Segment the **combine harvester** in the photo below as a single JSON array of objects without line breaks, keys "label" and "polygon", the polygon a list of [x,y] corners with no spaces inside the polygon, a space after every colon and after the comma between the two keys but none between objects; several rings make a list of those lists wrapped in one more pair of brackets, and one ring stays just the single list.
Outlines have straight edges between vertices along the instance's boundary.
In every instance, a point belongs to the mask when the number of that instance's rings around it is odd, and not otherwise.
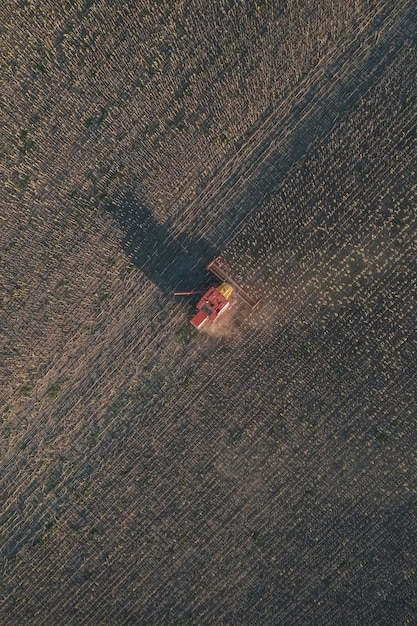
[{"label": "combine harvester", "polygon": [[211,272],[218,278],[224,282],[217,286],[211,286],[205,293],[201,290],[197,291],[181,292],[174,292],[174,295],[186,295],[203,294],[197,303],[197,312],[191,320],[191,324],[197,329],[212,323],[233,304],[233,300],[232,295],[235,294],[248,305],[253,309],[259,304],[260,300],[250,285],[244,282],[242,275],[238,272],[221,256],[217,256],[207,265],[206,269]]}]

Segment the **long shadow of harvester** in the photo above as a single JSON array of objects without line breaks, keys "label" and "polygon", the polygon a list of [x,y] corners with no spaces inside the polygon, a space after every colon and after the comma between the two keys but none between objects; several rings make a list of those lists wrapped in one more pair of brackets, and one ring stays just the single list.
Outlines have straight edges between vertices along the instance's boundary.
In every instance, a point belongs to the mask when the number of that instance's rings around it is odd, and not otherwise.
[{"label": "long shadow of harvester", "polygon": [[168,227],[157,221],[148,208],[138,203],[132,194],[126,194],[118,205],[112,205],[111,212],[123,230],[125,234],[122,244],[125,252],[133,262],[152,282],[158,286],[165,295],[172,295],[174,290],[189,290],[207,287],[211,279],[205,270],[206,263],[214,256],[216,252],[204,238],[195,239],[187,233],[183,233],[177,236],[171,234]]}]

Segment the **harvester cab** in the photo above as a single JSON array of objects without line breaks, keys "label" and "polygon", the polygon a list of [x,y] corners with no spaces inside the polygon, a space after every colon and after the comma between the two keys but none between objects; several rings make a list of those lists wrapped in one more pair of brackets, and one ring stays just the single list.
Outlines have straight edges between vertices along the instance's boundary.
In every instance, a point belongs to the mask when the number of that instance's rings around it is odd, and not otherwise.
[{"label": "harvester cab", "polygon": [[233,292],[233,288],[228,283],[224,282],[217,287],[210,287],[208,291],[201,297],[197,303],[197,312],[191,320],[191,324],[196,328],[199,329],[206,324],[213,321],[230,307],[232,303],[231,296]]}]

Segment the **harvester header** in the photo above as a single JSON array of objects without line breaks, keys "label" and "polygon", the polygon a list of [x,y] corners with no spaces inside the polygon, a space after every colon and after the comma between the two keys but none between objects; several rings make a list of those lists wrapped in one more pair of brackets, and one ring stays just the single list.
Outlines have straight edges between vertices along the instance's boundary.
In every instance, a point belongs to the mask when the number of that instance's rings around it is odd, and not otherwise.
[{"label": "harvester header", "polygon": [[260,300],[259,296],[255,292],[252,286],[245,282],[241,273],[234,268],[221,256],[217,256],[207,265],[206,269],[214,274],[218,278],[230,284],[242,300],[253,309],[259,304]]}]

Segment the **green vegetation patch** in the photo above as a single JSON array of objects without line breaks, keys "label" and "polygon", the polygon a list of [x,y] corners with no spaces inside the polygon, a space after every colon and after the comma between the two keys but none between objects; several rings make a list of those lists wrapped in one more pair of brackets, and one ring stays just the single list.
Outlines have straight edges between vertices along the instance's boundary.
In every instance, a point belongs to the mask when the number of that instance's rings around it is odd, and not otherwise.
[{"label": "green vegetation patch", "polygon": [[188,345],[196,335],[196,332],[191,325],[187,325],[177,331],[175,335],[177,342],[186,345]]},{"label": "green vegetation patch", "polygon": [[61,384],[58,382],[48,388],[47,393],[48,397],[52,398],[56,398],[59,394],[61,390]]}]

